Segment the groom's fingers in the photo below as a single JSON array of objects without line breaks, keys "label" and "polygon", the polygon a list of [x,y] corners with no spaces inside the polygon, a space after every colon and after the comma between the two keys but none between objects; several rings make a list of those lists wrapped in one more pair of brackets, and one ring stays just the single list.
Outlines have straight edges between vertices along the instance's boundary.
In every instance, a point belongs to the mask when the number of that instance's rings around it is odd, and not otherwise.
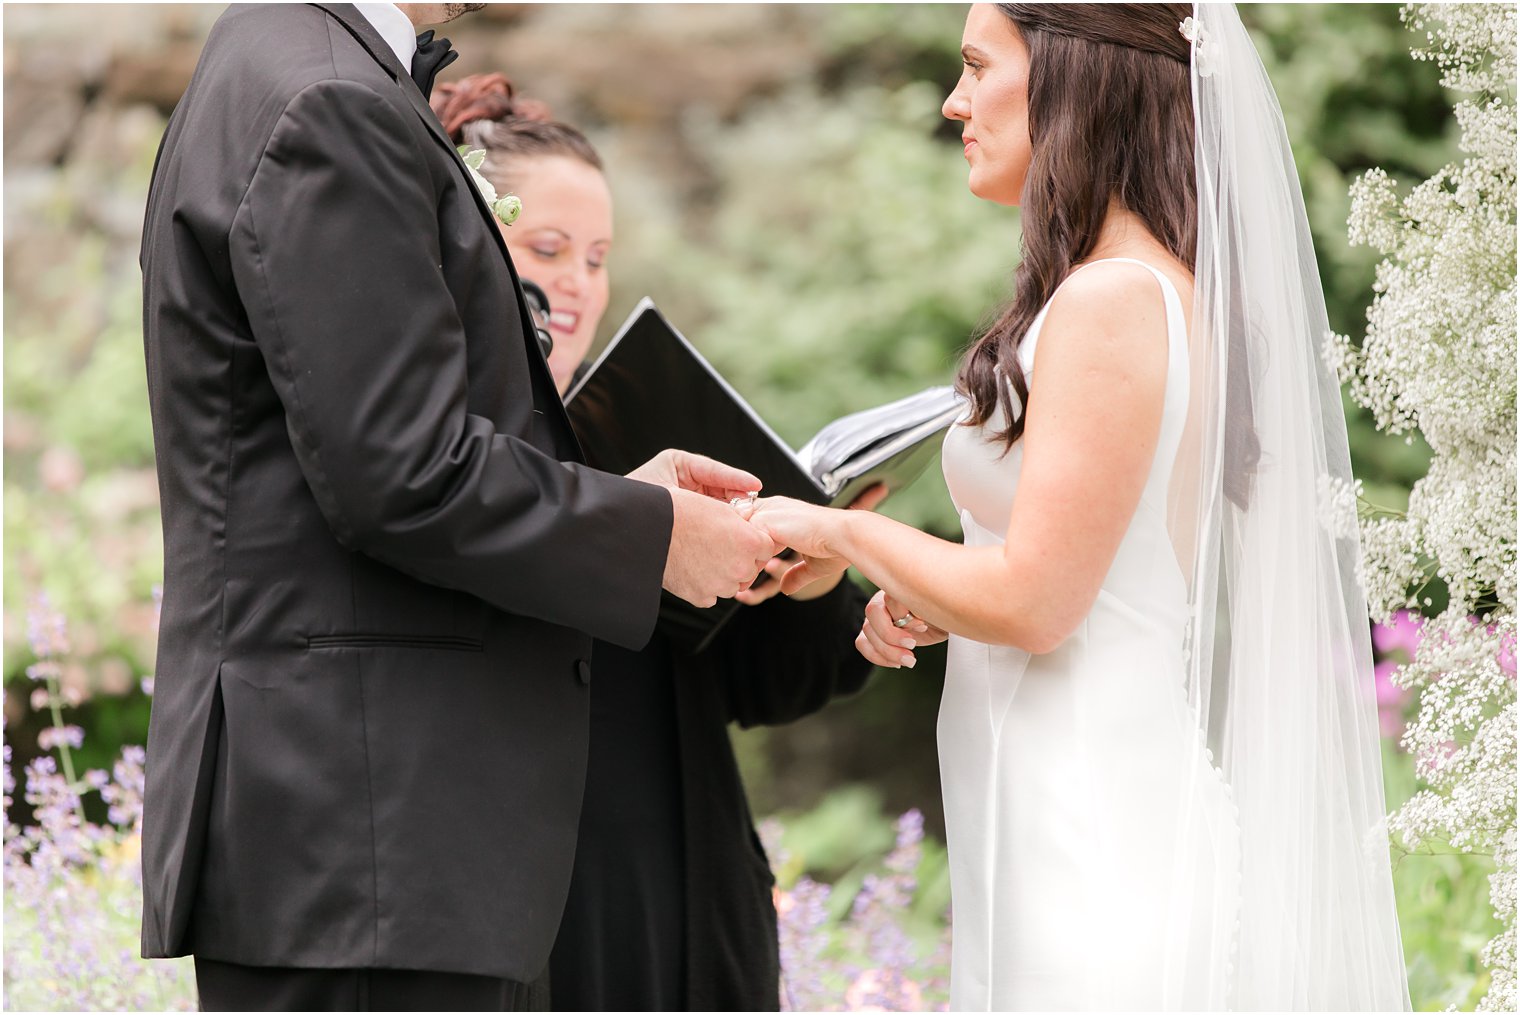
[{"label": "groom's fingers", "polygon": [[707,457],[676,450],[674,462],[679,481],[683,488],[731,499],[736,496],[744,496],[762,489],[761,480],[753,474]]}]

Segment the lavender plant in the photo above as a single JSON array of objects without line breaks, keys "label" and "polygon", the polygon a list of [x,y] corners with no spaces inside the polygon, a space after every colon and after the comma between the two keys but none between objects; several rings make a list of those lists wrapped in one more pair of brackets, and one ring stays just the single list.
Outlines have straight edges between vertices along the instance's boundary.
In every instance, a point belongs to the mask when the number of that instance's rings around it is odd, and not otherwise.
[{"label": "lavender plant", "polygon": [[[4,1008],[27,1010],[195,1010],[194,976],[188,960],[147,962],[136,955],[141,909],[140,853],[145,751],[140,747],[126,746],[111,770],[76,771],[74,751],[84,742],[84,732],[65,715],[74,702],[61,680],[70,649],[66,620],[41,596],[28,611],[28,633],[35,662],[27,671],[36,685],[29,703],[50,720],[38,738],[44,754],[27,764],[18,788],[8,727],[4,747]],[[803,876],[776,894],[783,974],[782,997],[785,1010],[944,1010],[949,951],[948,925],[936,914],[915,922],[923,847],[923,817],[912,810],[896,821],[894,846],[878,867],[867,873],[841,916],[834,887]],[[778,825],[770,821],[761,830],[778,865],[786,865]],[[26,826],[11,821],[13,796],[20,788],[33,813]],[[104,807],[105,822],[90,821],[85,803],[94,795]]]},{"label": "lavender plant", "polygon": [[[195,1010],[195,994],[189,962],[147,962],[137,956],[137,931],[141,913],[140,848],[144,751],[139,747],[126,747],[110,773],[96,769],[76,775],[71,752],[83,743],[83,730],[65,721],[59,675],[69,647],[65,620],[41,598],[29,610],[29,636],[37,660],[27,673],[39,684],[31,704],[50,715],[51,723],[38,737],[45,753],[26,766],[22,787],[33,821],[24,828],[10,821],[15,790],[9,728],[4,747],[4,1008],[17,1010]],[[107,822],[98,824],[86,819],[85,798],[93,792],[107,805]]]},{"label": "lavender plant", "polygon": [[[789,890],[776,890],[782,973],[782,1005],[787,1011],[907,1011],[946,1010],[949,945],[948,924],[935,921],[928,930],[929,942],[911,932],[912,909],[918,887],[917,874],[922,857],[923,816],[913,809],[897,820],[895,845],[877,870],[866,874],[844,918],[830,919],[831,887],[801,876]],[[785,855],[776,844],[768,848],[778,866],[785,866]]]},{"label": "lavender plant", "polygon": [[1392,818],[1391,827],[1409,849],[1443,841],[1461,852],[1492,853],[1496,869],[1490,880],[1492,906],[1504,929],[1481,950],[1493,979],[1479,1010],[1515,1010],[1516,692],[1515,680],[1516,520],[1516,7],[1508,4],[1423,4],[1404,7],[1404,21],[1427,38],[1413,56],[1440,65],[1445,88],[1469,94],[1455,108],[1465,160],[1447,166],[1403,196],[1387,174],[1374,168],[1353,186],[1350,239],[1386,255],[1378,268],[1366,335],[1359,349],[1344,337],[1332,338],[1327,351],[1354,398],[1373,412],[1380,429],[1396,435],[1419,430],[1434,452],[1429,471],[1413,488],[1406,513],[1373,510],[1362,521],[1363,575],[1374,620],[1433,606],[1425,591],[1434,578],[1443,581],[1450,596],[1444,611],[1426,619],[1414,658],[1392,675],[1393,683],[1418,695],[1417,713],[1402,737],[1424,785]]}]

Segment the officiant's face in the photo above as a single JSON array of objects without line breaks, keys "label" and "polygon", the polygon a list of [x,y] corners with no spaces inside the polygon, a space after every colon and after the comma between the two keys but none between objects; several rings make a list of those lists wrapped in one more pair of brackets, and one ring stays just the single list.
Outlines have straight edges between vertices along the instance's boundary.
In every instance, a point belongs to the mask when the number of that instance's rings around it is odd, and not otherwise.
[{"label": "officiant's face", "polygon": [[1031,144],[1028,120],[1029,53],[1011,21],[992,4],[975,4],[969,12],[963,36],[963,72],[955,88],[942,107],[945,117],[961,122],[965,157],[969,164],[969,187],[976,196],[1005,205],[1019,205],[1031,159]]},{"label": "officiant's face", "polygon": [[577,158],[554,155],[514,161],[509,190],[522,200],[522,211],[514,224],[501,230],[520,275],[544,288],[551,305],[549,329],[555,343],[548,363],[562,395],[567,389],[572,375],[588,351],[608,303],[609,289],[606,265],[613,238],[611,194],[602,172]]}]

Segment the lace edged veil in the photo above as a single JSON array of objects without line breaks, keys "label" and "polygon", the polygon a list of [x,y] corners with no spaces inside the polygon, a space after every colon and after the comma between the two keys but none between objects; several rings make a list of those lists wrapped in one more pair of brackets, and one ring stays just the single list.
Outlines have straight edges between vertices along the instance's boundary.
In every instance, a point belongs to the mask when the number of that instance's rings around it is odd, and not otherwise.
[{"label": "lace edged veil", "polygon": [[[1170,488],[1169,528],[1190,589],[1185,688],[1202,739],[1235,804],[1239,841],[1217,855],[1238,864],[1238,894],[1184,910],[1214,922],[1209,934],[1173,932],[1168,964],[1179,970],[1224,970],[1210,995],[1231,1009],[1407,1009],[1410,1005],[1392,889],[1367,610],[1357,575],[1359,549],[1354,525],[1333,516],[1334,494],[1352,479],[1340,389],[1320,355],[1329,325],[1296,170],[1275,93],[1234,5],[1207,3],[1179,28],[1191,39],[1199,219],[1188,422]],[[1183,799],[1203,800],[1205,787],[1189,786]]]}]

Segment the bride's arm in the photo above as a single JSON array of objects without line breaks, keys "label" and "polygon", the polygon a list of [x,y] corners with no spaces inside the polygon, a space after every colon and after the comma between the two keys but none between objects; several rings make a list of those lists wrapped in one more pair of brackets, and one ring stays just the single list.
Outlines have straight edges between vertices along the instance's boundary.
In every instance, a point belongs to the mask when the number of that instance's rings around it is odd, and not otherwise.
[{"label": "bride's arm", "polygon": [[975,640],[1046,653],[1062,643],[1088,613],[1133,515],[1148,476],[1159,433],[1166,381],[1167,335],[1164,303],[1155,279],[1140,266],[1105,263],[1070,278],[1050,308],[1037,351],[1035,392],[1031,394],[1024,435],[1024,461],[1003,547],[968,547],[934,537],[877,514],[825,510],[795,502],[765,501],[753,519],[777,539],[812,557],[845,559],[930,625]]}]

